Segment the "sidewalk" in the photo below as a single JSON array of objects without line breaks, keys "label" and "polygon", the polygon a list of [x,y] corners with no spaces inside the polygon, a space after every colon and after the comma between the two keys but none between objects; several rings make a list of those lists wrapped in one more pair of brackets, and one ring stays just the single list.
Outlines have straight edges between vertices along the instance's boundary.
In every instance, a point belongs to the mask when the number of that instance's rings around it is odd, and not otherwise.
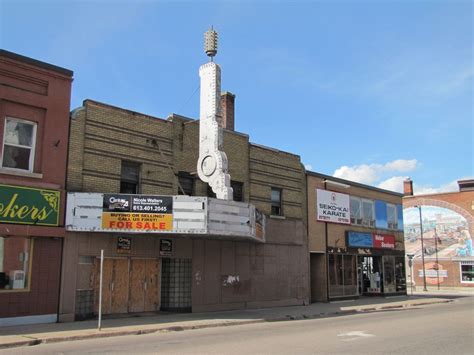
[{"label": "sidewalk", "polygon": [[358,300],[329,303],[317,303],[306,306],[299,306],[218,312],[177,314],[165,313],[152,313],[145,315],[110,318],[103,320],[101,332],[97,330],[97,320],[82,321],[78,322],[45,324],[4,327],[0,328],[0,349],[14,347],[92,338],[144,334],[156,332],[173,331],[265,322],[315,318],[391,309],[402,308],[441,303],[453,302],[452,298],[444,298],[422,295],[424,296],[404,296],[388,298],[377,297],[367,298],[362,298]]}]

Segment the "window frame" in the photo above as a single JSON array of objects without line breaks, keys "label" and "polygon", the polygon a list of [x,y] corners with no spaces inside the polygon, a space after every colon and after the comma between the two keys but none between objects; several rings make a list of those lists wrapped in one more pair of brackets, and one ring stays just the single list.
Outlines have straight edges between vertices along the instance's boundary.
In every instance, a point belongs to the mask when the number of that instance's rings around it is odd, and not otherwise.
[{"label": "window frame", "polygon": [[[30,292],[31,290],[32,280],[31,282],[32,276],[32,270],[34,251],[34,243],[35,239],[30,237],[21,237],[29,240],[29,244],[28,251],[29,252],[28,259],[28,263],[25,277],[26,281],[26,286],[22,289],[0,289],[0,294],[3,293],[11,293],[26,292]],[[0,236],[0,237],[7,238],[4,236]],[[11,238],[18,238],[16,237],[8,237]]]},{"label": "window frame", "polygon": [[460,278],[460,282],[464,284],[474,284],[474,280],[472,281],[464,281],[462,276],[463,276],[462,266],[469,266],[473,268],[474,270],[474,264],[470,264],[466,263],[464,265],[461,261],[459,264]]},{"label": "window frame", "polygon": [[[178,195],[187,196],[194,196],[195,194],[195,180],[194,176],[189,173],[180,171],[178,174]],[[191,194],[189,195],[186,194],[186,191],[183,185],[180,180],[181,179],[188,179],[191,183]]]},{"label": "window frame", "polygon": [[[350,195],[350,212],[351,224],[368,227],[372,228],[376,228],[375,200]],[[359,204],[359,218],[355,218],[352,214],[352,201],[357,201]],[[370,219],[365,216],[364,211],[364,203],[371,203],[371,209],[372,215]]]},{"label": "window frame", "polygon": [[[140,194],[141,190],[141,166],[142,164],[137,162],[126,160],[121,160],[120,182],[120,193],[129,194],[131,194],[126,192],[122,192],[122,183],[136,184],[136,192],[132,194]],[[130,166],[135,166],[137,169],[138,174],[137,175],[137,180],[135,181],[130,180],[132,179],[124,179],[123,172],[123,166],[128,164]]]},{"label": "window frame", "polygon": [[[17,171],[33,173],[34,171],[36,152],[36,145],[38,124],[37,122],[10,116],[5,116],[3,134],[2,149],[0,159],[0,169],[7,169],[13,171]],[[31,147],[26,146],[7,143],[6,140],[7,122],[9,120],[33,126]],[[26,149],[26,148],[30,149],[30,153],[28,165],[28,169],[16,168],[8,167],[3,165],[3,161],[5,152],[5,146],[7,145],[12,147],[16,147]]]},{"label": "window frame", "polygon": [[[243,182],[231,180],[231,186],[233,189],[233,201],[242,202],[244,202],[244,184]],[[241,198],[240,200],[236,200],[235,198],[236,194],[235,193],[236,189],[233,187],[238,186],[239,186],[241,191]]]},{"label": "window frame", "polygon": [[[270,215],[273,216],[283,216],[283,206],[282,201],[283,189],[281,188],[275,187],[271,187],[270,200],[271,202],[270,207]],[[278,191],[279,193],[279,198],[278,205],[280,206],[274,206],[280,209],[278,214],[273,213],[274,202],[276,204],[277,202],[273,200],[273,191]]]},{"label": "window frame", "polygon": [[[398,215],[397,206],[394,204],[386,202],[387,210],[387,228],[391,230],[398,230]],[[389,221],[389,208],[393,208],[394,214],[393,213],[394,219],[394,221]]]}]

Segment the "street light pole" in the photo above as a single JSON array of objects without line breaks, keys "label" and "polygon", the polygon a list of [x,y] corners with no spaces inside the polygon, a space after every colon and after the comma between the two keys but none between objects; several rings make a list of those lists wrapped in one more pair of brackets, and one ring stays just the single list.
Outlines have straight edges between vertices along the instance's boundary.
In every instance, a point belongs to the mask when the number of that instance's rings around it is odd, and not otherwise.
[{"label": "street light pole", "polygon": [[423,234],[422,215],[421,206],[414,206],[417,207],[419,211],[420,225],[421,246],[422,252],[422,257],[423,277],[423,284],[424,286],[423,291],[427,291],[426,280],[426,274],[424,256],[424,243]]},{"label": "street light pole", "polygon": [[438,247],[437,242],[438,236],[435,229],[434,239],[435,237],[435,246],[436,258],[436,262],[437,280],[437,288],[439,291],[440,287],[439,269],[438,252]]}]

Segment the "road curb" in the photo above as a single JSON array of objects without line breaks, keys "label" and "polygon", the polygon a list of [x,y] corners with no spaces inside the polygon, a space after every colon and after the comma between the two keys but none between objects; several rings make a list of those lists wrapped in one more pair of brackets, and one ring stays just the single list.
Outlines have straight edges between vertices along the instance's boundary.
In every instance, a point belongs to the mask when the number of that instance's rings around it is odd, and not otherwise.
[{"label": "road curb", "polygon": [[97,331],[92,333],[44,338],[39,337],[26,340],[0,344],[0,349],[39,345],[40,344],[48,344],[80,340],[121,336],[132,335],[141,335],[155,333],[161,333],[200,329],[242,325],[270,322],[276,322],[322,318],[340,315],[345,315],[391,309],[410,308],[408,307],[454,302],[450,299],[441,299],[429,302],[425,301],[416,302],[409,304],[405,304],[391,305],[376,307],[372,305],[364,307],[364,306],[353,309],[328,312],[322,312],[310,314],[292,315],[288,315],[281,317],[255,319],[251,320],[229,320],[221,322],[190,325],[175,326],[125,330],[109,331]]}]

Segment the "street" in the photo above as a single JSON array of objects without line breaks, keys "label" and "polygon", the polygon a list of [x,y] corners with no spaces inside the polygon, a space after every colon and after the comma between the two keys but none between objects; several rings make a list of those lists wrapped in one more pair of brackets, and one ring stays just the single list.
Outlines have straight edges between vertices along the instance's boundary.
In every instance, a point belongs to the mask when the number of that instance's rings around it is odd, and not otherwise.
[{"label": "street", "polygon": [[472,354],[474,347],[474,297],[463,297],[452,303],[376,312],[316,319],[245,325],[142,335],[138,335],[78,341],[71,341],[66,343],[48,344],[5,350],[4,354],[14,354],[89,353],[93,354],[110,353],[188,353],[202,354],[206,353],[235,354],[251,353],[308,354],[320,353],[375,354],[385,353],[410,354]]}]

